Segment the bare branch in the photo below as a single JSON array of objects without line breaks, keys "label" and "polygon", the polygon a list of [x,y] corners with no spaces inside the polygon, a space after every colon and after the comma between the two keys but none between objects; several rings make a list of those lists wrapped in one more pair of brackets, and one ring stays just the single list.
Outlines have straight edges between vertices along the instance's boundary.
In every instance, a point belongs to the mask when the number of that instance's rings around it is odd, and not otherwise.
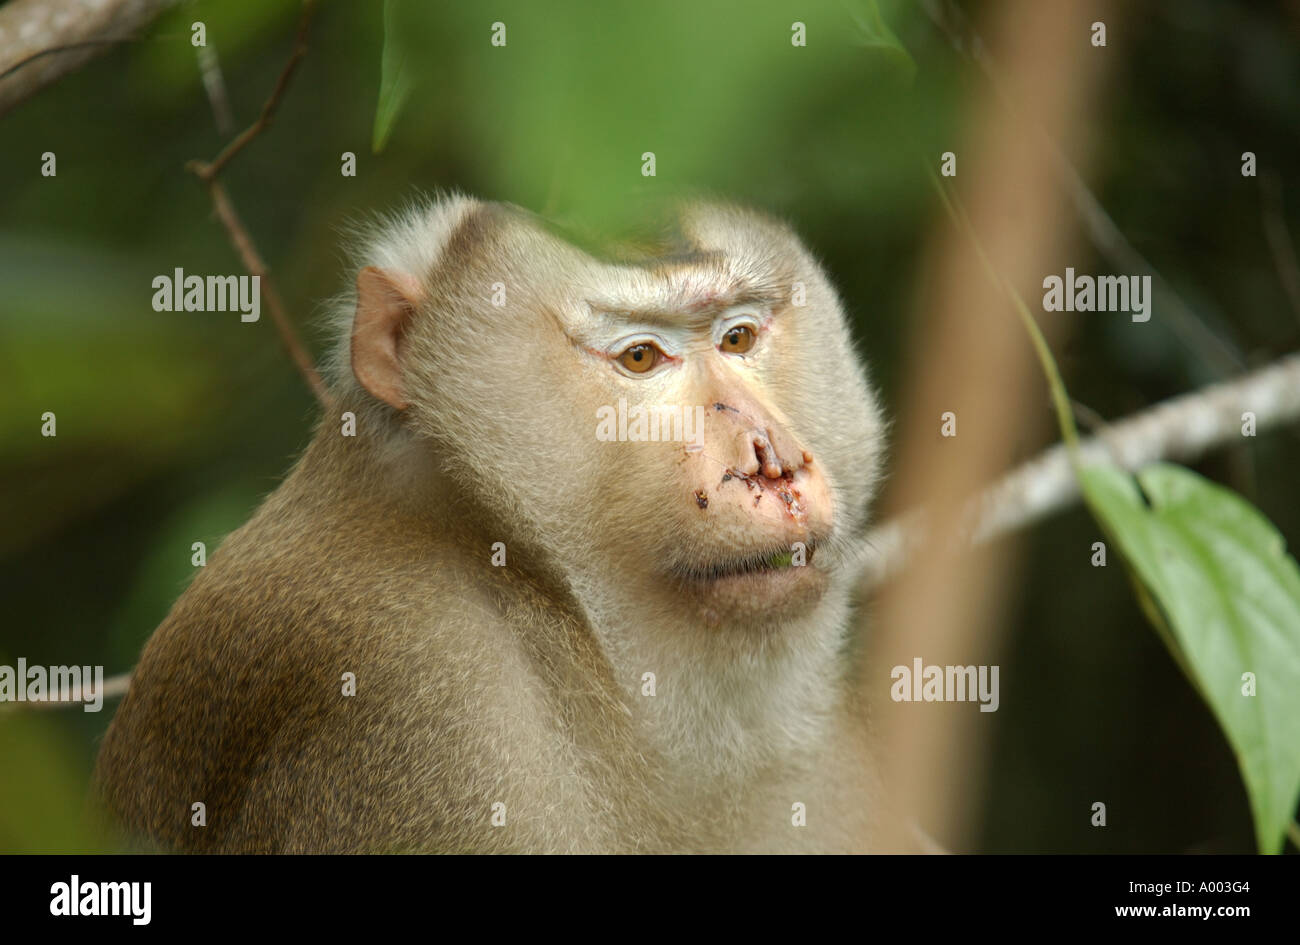
[{"label": "bare branch", "polygon": [[302,343],[266,265],[258,253],[247,230],[230,201],[224,188],[218,180],[212,179],[207,183],[215,211],[248,272],[260,278],[263,294],[282,341],[292,359],[322,406],[328,407],[330,400],[329,394],[310,354]]},{"label": "bare branch", "polygon": [[[1176,397],[1116,423],[1082,443],[1083,461],[1108,459],[1131,471],[1158,460],[1193,461],[1213,449],[1241,441],[1242,413],[1254,412],[1258,432],[1300,421],[1300,354],[1294,354],[1236,379]],[[973,546],[1027,527],[1079,501],[1079,487],[1063,447],[1058,445],[1019,467],[968,503],[963,512],[970,541]],[[907,568],[911,551],[924,541],[927,530],[923,513],[915,512],[886,523],[869,533],[860,550],[864,562],[861,590],[870,590]]]},{"label": "bare branch", "polygon": [[258,119],[225,147],[210,163],[192,162],[191,170],[204,181],[210,181],[217,177],[228,162],[264,130],[268,127],[298,65],[308,48],[307,40],[311,21],[315,12],[316,0],[306,0],[292,52],[282,71],[272,92],[264,104]]},{"label": "bare branch", "polygon": [[135,39],[139,31],[177,0],[12,0],[0,6],[0,115],[4,115],[19,103],[83,64],[116,43]]},{"label": "bare branch", "polygon": [[[24,708],[29,708],[34,710],[67,708],[81,706],[92,698],[83,687],[72,691],[66,699],[51,698],[45,701],[0,702],[0,711],[12,711]],[[115,699],[124,696],[129,687],[130,674],[122,674],[104,679],[95,697],[101,700]]]},{"label": "bare branch", "polygon": [[207,186],[217,216],[226,230],[232,244],[249,273],[258,277],[282,343],[319,402],[327,410],[331,404],[329,394],[311,356],[303,344],[285,307],[280,293],[252,239],[219,180],[220,173],[232,159],[268,127],[294,73],[306,50],[310,25],[316,9],[316,0],[306,0],[292,52],[257,120],[234,139],[210,162],[190,161],[186,167]]}]

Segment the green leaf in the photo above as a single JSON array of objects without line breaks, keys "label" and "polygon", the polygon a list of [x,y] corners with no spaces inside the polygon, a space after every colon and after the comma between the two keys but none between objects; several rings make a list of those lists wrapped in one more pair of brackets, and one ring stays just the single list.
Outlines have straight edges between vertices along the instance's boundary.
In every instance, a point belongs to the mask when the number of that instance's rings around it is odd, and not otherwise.
[{"label": "green leaf", "polygon": [[916,72],[916,64],[901,42],[889,27],[881,13],[877,0],[860,0],[845,4],[848,13],[858,28],[858,43],[874,53],[884,62],[887,69],[897,75],[905,86],[911,86]]},{"label": "green leaf", "polygon": [[[1158,463],[1141,471],[1136,479],[1114,466],[1085,467],[1080,474],[1087,501],[1155,602],[1169,634],[1166,641],[1215,714],[1235,751],[1251,803],[1260,851],[1279,852],[1300,795],[1300,567],[1285,550],[1285,540],[1260,512],[1239,496],[1181,467]],[[1243,673],[1254,674],[1257,695],[1243,695]]]},{"label": "green leaf", "polygon": [[413,83],[405,47],[406,41],[402,30],[398,28],[400,0],[385,0],[384,7],[385,36],[381,62],[381,82],[373,130],[372,149],[377,154],[382,151],[390,136],[397,117],[411,94]]}]

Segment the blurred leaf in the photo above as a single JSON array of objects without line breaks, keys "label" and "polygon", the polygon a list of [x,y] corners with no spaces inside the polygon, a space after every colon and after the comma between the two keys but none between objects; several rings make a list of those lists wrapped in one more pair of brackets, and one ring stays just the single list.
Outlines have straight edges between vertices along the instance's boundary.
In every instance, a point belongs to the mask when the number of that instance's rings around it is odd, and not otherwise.
[{"label": "blurred leaf", "polygon": [[[594,5],[576,0],[497,0],[489,16],[470,4],[389,3],[385,54],[388,64],[376,122],[376,142],[397,154],[453,150],[460,163],[438,167],[434,182],[525,205],[570,228],[617,232],[646,222],[645,200],[685,194],[711,194],[759,204],[773,211],[811,213],[833,191],[826,205],[842,211],[848,200],[881,215],[898,206],[916,207],[916,191],[899,186],[900,167],[912,168],[899,118],[916,128],[949,113],[947,107],[903,108],[895,81],[880,81],[882,61],[892,71],[909,63],[872,7],[857,28],[841,0],[806,0],[793,9],[782,0],[697,4],[681,16],[622,0]],[[808,47],[794,47],[790,25],[795,20],[807,24]],[[506,27],[505,45],[492,45],[493,21]],[[642,175],[645,152],[656,155],[656,175]],[[409,88],[409,99],[397,122],[391,118]],[[914,23],[921,14],[909,8],[901,14]]]},{"label": "blurred leaf", "polygon": [[[236,80],[240,72],[247,69],[250,56],[269,41],[283,47],[285,33],[291,37],[302,0],[201,0],[197,3],[182,4],[160,16],[150,33],[149,41],[135,45],[127,67],[133,93],[142,101],[173,104],[180,107],[199,99],[200,107],[206,107],[197,50],[192,43],[192,25],[198,21],[204,23],[207,44],[217,57],[228,81]],[[258,100],[232,103],[237,123],[250,121],[262,103]],[[287,51],[270,53],[267,68],[273,68],[274,56],[287,55]]]},{"label": "blurred leaf", "polygon": [[[125,259],[114,251],[85,249],[70,242],[55,244],[0,229],[0,285],[4,285],[5,303],[0,309],[0,370],[5,376],[4,410],[0,412],[0,514],[7,525],[0,537],[0,554],[8,553],[100,506],[165,467],[203,452],[206,424],[224,405],[220,336],[237,337],[229,317],[186,319],[187,313],[157,313],[151,309],[149,261]],[[57,415],[57,437],[41,436],[42,415],[48,411]]]},{"label": "blurred leaf", "polygon": [[372,146],[374,153],[379,154],[383,150],[391,134],[395,120],[411,94],[414,85],[408,65],[408,54],[406,47],[411,35],[398,27],[399,8],[403,0],[384,0],[384,42],[381,67],[381,84],[375,118]]},{"label": "blurred leaf", "polygon": [[[1133,477],[1110,465],[1082,469],[1081,482],[1089,503],[1163,613],[1181,661],[1217,717],[1235,751],[1250,798],[1260,851],[1279,852],[1300,793],[1300,567],[1286,551],[1283,537],[1254,507],[1236,494],[1176,465],[1154,464]],[[1254,673],[1258,694],[1243,696],[1242,673]]]},{"label": "blurred leaf", "polygon": [[870,51],[878,56],[887,71],[895,73],[904,86],[911,86],[916,76],[916,64],[901,42],[889,27],[881,13],[877,0],[847,0],[846,9],[858,28],[860,43]]}]

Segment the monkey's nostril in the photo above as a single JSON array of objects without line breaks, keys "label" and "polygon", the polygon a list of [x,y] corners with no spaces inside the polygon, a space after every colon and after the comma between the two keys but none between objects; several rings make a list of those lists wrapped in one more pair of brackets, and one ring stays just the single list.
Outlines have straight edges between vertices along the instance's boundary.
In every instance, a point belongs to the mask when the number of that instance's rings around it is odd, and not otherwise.
[{"label": "monkey's nostril", "polygon": [[783,464],[773,448],[769,439],[764,433],[756,433],[753,438],[753,443],[760,468],[764,476],[770,479],[780,478],[784,474]]}]

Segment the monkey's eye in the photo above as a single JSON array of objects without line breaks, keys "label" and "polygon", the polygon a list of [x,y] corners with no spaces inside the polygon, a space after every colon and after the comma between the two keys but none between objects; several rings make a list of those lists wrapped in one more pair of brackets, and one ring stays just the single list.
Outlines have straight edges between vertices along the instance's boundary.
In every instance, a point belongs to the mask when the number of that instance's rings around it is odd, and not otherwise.
[{"label": "monkey's eye", "polygon": [[618,355],[617,359],[624,369],[635,374],[642,374],[648,372],[662,361],[664,356],[656,346],[646,342],[640,342],[627,348]]},{"label": "monkey's eye", "polygon": [[747,325],[735,325],[724,332],[719,349],[725,353],[736,354],[744,354],[752,348],[756,340],[755,332]]}]

